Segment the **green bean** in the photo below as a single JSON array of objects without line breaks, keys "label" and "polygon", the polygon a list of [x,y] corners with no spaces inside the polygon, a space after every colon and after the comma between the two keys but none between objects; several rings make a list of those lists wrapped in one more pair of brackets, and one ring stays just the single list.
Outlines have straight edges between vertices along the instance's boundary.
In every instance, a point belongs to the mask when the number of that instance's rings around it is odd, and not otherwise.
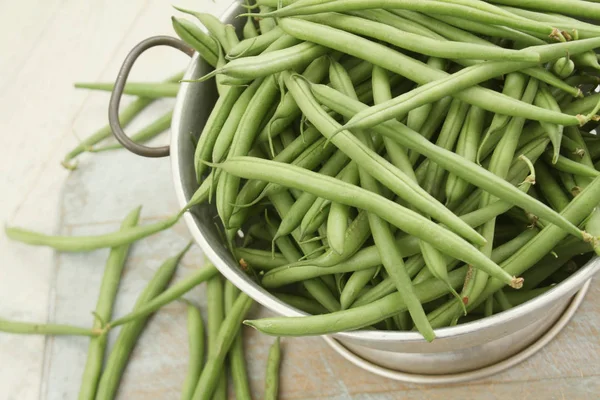
[{"label": "green bean", "polygon": [[[546,254],[550,252],[566,235],[561,229],[553,225],[548,225],[533,239],[529,242],[502,264],[504,270],[509,272],[523,273],[542,258]],[[570,203],[563,211],[561,215],[574,223],[579,223],[589,216],[592,211],[596,208],[600,197],[600,177],[598,177],[585,189],[576,197]],[[494,293],[505,285],[493,277],[488,283],[480,298],[484,298]],[[471,307],[478,306],[475,302]],[[597,243],[593,246],[597,249]],[[587,240],[590,240],[588,235]]]},{"label": "green bean", "polygon": [[594,238],[594,250],[597,255],[600,255],[600,246],[597,244],[600,239],[600,210],[597,206],[597,208],[593,210],[591,214],[586,223],[586,228],[589,232]]},{"label": "green bean", "polygon": [[600,172],[593,168],[588,166],[569,159],[561,155],[556,159],[556,162],[553,162],[553,154],[549,152],[545,152],[542,157],[547,161],[553,164],[553,167],[557,170],[573,174],[573,175],[585,177],[595,177],[600,176]]},{"label": "green bean", "polygon": [[280,338],[277,338],[270,348],[267,360],[267,364],[265,376],[265,389],[264,400],[274,400],[278,399],[279,387],[279,372],[281,356]]},{"label": "green bean", "polygon": [[493,296],[493,298],[497,301],[500,306],[501,311],[507,311],[514,307],[513,306],[508,299],[503,291],[497,291]]},{"label": "green bean", "polygon": [[[478,107],[471,107],[466,118],[465,122],[459,135],[456,151],[457,154],[470,161],[475,162],[477,157],[477,153],[479,146],[485,120],[485,111]],[[462,201],[468,192],[469,185],[467,182],[453,174],[449,174],[446,185],[446,200],[450,207],[457,204]]]},{"label": "green bean", "polygon": [[[98,385],[98,389],[96,393],[96,398],[101,399],[110,399],[114,398],[122,375],[126,366],[129,357],[135,345],[137,340],[144,328],[148,318],[149,317],[145,316],[129,323],[121,329],[117,338],[108,357]],[[134,312],[147,304],[147,303],[161,294],[170,281],[176,270],[180,260],[184,253],[181,252],[175,256],[166,260],[158,269],[146,287],[139,296],[133,308]]]},{"label": "green bean", "polygon": [[[444,122],[453,100],[450,96],[444,98],[433,103],[433,106],[429,118],[425,123],[419,132],[423,137],[430,140]],[[414,166],[420,156],[419,152],[409,150],[409,160]]]},{"label": "green bean", "polygon": [[226,31],[226,27],[218,18],[213,15],[209,13],[202,13],[174,6],[175,9],[179,11],[193,16],[208,30],[210,34],[216,38],[226,52],[230,51],[230,43],[227,37]]},{"label": "green bean", "polygon": [[372,267],[372,268],[356,271],[352,274],[341,292],[340,297],[341,309],[344,310],[348,309],[356,299],[361,291],[372,279],[378,269],[377,267]]},{"label": "green bean", "polygon": [[[214,144],[212,150],[212,158],[213,162],[219,162],[226,158],[227,155],[237,130],[252,100],[260,88],[271,85],[267,80],[260,79],[255,81],[247,88],[243,92],[237,91],[238,96],[230,99],[224,100],[228,104],[223,106],[223,111],[219,110],[216,123],[218,124],[208,132],[215,133]],[[202,150],[202,156],[195,162],[205,163],[208,150]],[[220,131],[217,131],[218,125],[221,125]],[[231,108],[227,107],[235,101]],[[211,147],[208,143],[206,146]]]},{"label": "green bean", "polygon": [[565,79],[572,75],[575,69],[575,65],[573,61],[567,56],[562,58],[561,58],[555,62],[552,68],[554,73],[560,77]]},{"label": "green bean", "polygon": [[[455,146],[456,141],[464,125],[470,106],[460,100],[454,99],[440,133],[436,142],[437,146],[451,151]],[[424,188],[436,198],[441,199],[442,184],[444,179],[445,171],[436,164],[430,161],[426,176]]]},{"label": "green bean", "polygon": [[390,26],[363,18],[335,13],[323,13],[302,18],[310,21],[319,23],[360,35],[366,35],[373,38],[384,41],[390,44],[407,50],[434,57],[449,59],[475,59],[535,62],[539,62],[539,55],[533,52],[509,50],[476,44],[435,40]]},{"label": "green bean", "polygon": [[[236,399],[243,400],[251,400],[251,396],[250,391],[246,366],[244,357],[243,338],[243,333],[240,329],[234,340],[229,351],[229,360],[231,375],[234,387],[234,391]],[[230,314],[236,299],[239,295],[239,290],[229,281],[225,281],[225,309],[226,315]]]},{"label": "green bean", "polygon": [[233,25],[229,24],[228,24],[226,25],[225,26],[225,34],[226,38],[229,48],[233,48],[235,46],[239,43],[239,39],[237,35],[236,29]]},{"label": "green bean", "polygon": [[[406,147],[418,151],[444,168],[476,186],[480,187],[499,198],[534,212],[537,216],[556,224],[576,236],[581,237],[581,232],[573,225],[548,207],[526,195],[507,182],[490,173],[476,164],[467,161],[452,152],[439,148],[417,133],[396,121],[390,121],[374,127],[374,131],[383,135],[393,138]],[[367,108],[367,106],[355,101],[332,89],[322,85],[312,85],[312,90],[319,101],[340,114],[348,116],[354,115],[359,111]]]},{"label": "green bean", "polygon": [[[244,293],[240,293],[232,306],[231,310],[220,325],[219,330],[215,332],[213,345],[210,347],[210,332],[209,335],[209,350],[206,364],[201,374],[195,390],[193,400],[208,399],[213,399],[218,396],[220,387],[219,380],[223,375],[223,367],[225,358],[237,335],[241,328],[241,323],[253,303],[252,299]],[[226,396],[226,392],[222,394]],[[224,300],[220,297],[219,300]]]},{"label": "green bean", "polygon": [[[93,329],[102,329],[105,322],[111,319],[113,308],[120,280],[123,270],[130,245],[124,245],[111,249],[106,265],[100,288],[100,294],[96,305]],[[101,372],[108,336],[104,335],[97,338],[91,338],[88,348],[88,354],[78,398],[81,399],[94,399]],[[140,206],[128,214],[123,221],[121,225],[121,229],[132,227],[138,224],[141,208]]]},{"label": "green bean", "polygon": [[[131,313],[110,322],[109,327],[113,328],[117,326],[133,322],[145,318],[162,307],[179,298],[201,283],[211,279],[218,274],[218,270],[211,264],[207,264],[206,266],[194,272],[180,281],[174,284],[163,292],[135,308]],[[179,254],[179,259],[184,254]]]},{"label": "green bean", "polygon": [[558,171],[558,175],[565,190],[573,197],[575,197],[581,192],[582,188],[578,186],[572,174],[567,173]]},{"label": "green bean", "polygon": [[494,3],[512,6],[516,6],[536,10],[547,12],[552,12],[569,15],[580,16],[585,18],[600,19],[600,4],[595,4],[592,2],[585,1],[561,0],[524,0],[494,0]]},{"label": "green bean", "polygon": [[[241,87],[231,87],[225,95],[219,97],[200,135],[196,149],[194,158],[194,162],[197,181],[200,182],[204,173],[208,167],[205,163],[216,151],[218,157],[222,157],[225,145],[220,142],[227,138],[219,139],[223,131],[223,136],[227,136],[229,132],[233,132],[235,123],[241,118],[241,113],[247,98],[251,96],[256,86],[252,86],[245,90]],[[216,149],[218,141],[220,148]]]},{"label": "green bean", "polygon": [[[208,368],[209,364],[215,353],[219,351],[218,345],[220,340],[221,327],[225,318],[224,307],[224,292],[223,282],[221,276],[217,274],[207,282],[207,295],[206,293],[208,308],[207,332],[208,344],[207,342],[208,351],[208,358],[204,369],[201,374],[201,377]],[[204,386],[206,390],[212,390],[208,398],[219,399],[225,399],[227,396],[227,381],[224,368],[220,368],[219,373],[215,375],[210,389]],[[200,382],[198,381],[193,398],[196,398]]]},{"label": "green bean", "polygon": [[53,236],[13,227],[6,227],[5,232],[8,237],[13,240],[32,245],[50,247],[58,251],[65,252],[83,252],[90,251],[102,248],[111,248],[129,244],[171,227],[179,220],[180,216],[179,214],[159,222],[143,226],[138,226],[120,230],[112,233],[93,236]]},{"label": "green bean", "polygon": [[[407,309],[403,301],[400,293],[394,293],[367,305],[324,315],[301,317],[280,317],[257,320],[244,321],[245,324],[251,326],[268,335],[285,336],[303,336],[327,334],[353,330],[372,325]],[[448,290],[446,284],[437,280],[429,280],[414,287],[415,294],[422,304],[436,299],[446,294]],[[454,288],[463,284],[467,268],[463,267],[448,274]]]},{"label": "green bean", "polygon": [[[243,32],[243,37],[244,41],[250,39],[259,37],[259,33],[256,26],[255,27],[254,18],[249,11],[249,15],[245,24],[244,23]],[[237,51],[238,50],[232,49],[231,48],[230,53],[230,55],[233,51]]]},{"label": "green bean", "polygon": [[[328,217],[331,205],[331,201],[327,201],[323,206],[323,208],[318,209],[316,215],[312,216],[308,219],[307,219],[305,224],[301,224],[300,229],[300,238],[304,238],[317,232],[320,227],[325,225]],[[309,213],[305,214],[308,218]],[[305,223],[304,219],[302,222]],[[317,202],[314,203],[317,205]],[[327,252],[328,255],[330,252]],[[332,252],[336,254],[338,253]]]},{"label": "green bean", "polygon": [[[333,250],[339,254],[343,253],[344,249],[344,242],[346,233],[348,226],[348,221],[350,212],[350,208],[346,205],[334,202],[331,205],[328,216],[327,223],[327,236],[329,245]],[[358,168],[356,168],[356,164],[352,164],[355,168],[347,169],[342,177],[342,181],[355,185],[358,183]]]},{"label": "green bean", "polygon": [[243,260],[252,267],[260,270],[267,271],[283,266],[287,263],[285,258],[283,255],[262,250],[246,248],[237,248],[234,252],[236,256],[239,260]]},{"label": "green bean", "polygon": [[569,199],[551,173],[547,166],[542,162],[538,162],[536,165],[536,174],[540,190],[544,197],[553,208],[560,212],[567,207],[570,201]]},{"label": "green bean", "polygon": [[[261,32],[261,34],[265,34],[276,27],[276,24],[274,20],[269,18],[265,19],[266,18],[260,18],[260,14],[259,14],[258,18],[259,25]],[[260,5],[259,8],[260,13],[266,13],[274,10],[273,9],[273,8]]]},{"label": "green bean", "polygon": [[499,277],[509,284],[519,287],[520,283],[519,279],[508,276],[499,270],[495,264],[481,254],[463,239],[417,214],[389,200],[365,190],[329,177],[320,176],[316,173],[293,166],[249,157],[236,157],[216,166],[230,173],[248,179],[261,179],[311,192],[319,196],[323,197],[371,212],[383,218],[404,231],[430,243],[443,252],[455,258],[463,260],[478,268],[482,268]]},{"label": "green bean", "polygon": [[[138,96],[150,99],[157,99],[167,97],[176,97],[180,87],[180,83],[171,83],[167,82],[161,83],[146,83],[128,82],[125,86],[123,92],[125,94]],[[75,88],[107,91],[111,92],[114,87],[114,83],[106,82],[79,82],[74,84]]]},{"label": "green bean", "polygon": [[[553,162],[555,162],[559,155],[564,127],[561,125],[557,125],[544,122],[540,122],[546,133],[550,139],[554,149]],[[539,90],[534,102],[537,106],[560,112],[560,108],[549,89],[543,84],[539,86]]]},{"label": "green bean", "polygon": [[298,296],[286,293],[273,293],[273,295],[285,303],[299,310],[312,315],[324,314],[328,312],[326,309],[317,302],[306,298],[301,296]]},{"label": "green bean", "polygon": [[60,335],[87,336],[93,338],[99,338],[107,333],[103,329],[95,328],[85,328],[62,324],[55,324],[51,323],[47,324],[43,324],[24,322],[11,321],[1,318],[0,319],[0,332],[17,334],[38,335]]},{"label": "green bean", "polygon": [[[478,150],[477,161],[479,163],[488,157],[501,139],[504,131],[507,125],[510,120],[510,116],[497,114],[493,118],[490,126],[486,132],[484,137]],[[502,93],[515,99],[520,100],[524,93],[528,81],[519,73],[513,73],[507,75]]]},{"label": "green bean", "polygon": [[299,106],[319,131],[328,137],[336,147],[341,149],[362,168],[366,168],[373,176],[400,197],[410,202],[417,208],[451,227],[465,237],[475,242],[479,242],[479,235],[470,228],[465,228],[462,221],[458,222],[457,217],[444,207],[420,187],[411,178],[369,149],[346,130],[334,135],[334,130],[339,130],[339,124],[327,115],[312,96],[310,88],[306,82],[302,82],[288,74],[285,80],[289,90],[294,96]]},{"label": "green bean", "polygon": [[187,319],[188,337],[189,345],[188,349],[189,355],[189,364],[182,391],[181,400],[190,400],[193,394],[197,382],[201,372],[204,359],[205,342],[204,335],[204,325],[201,314],[199,309],[190,303],[187,303]]},{"label": "green bean", "polygon": [[217,54],[219,53],[217,41],[203,31],[195,24],[183,18],[174,17],[171,17],[173,29],[180,38],[196,50],[207,63],[216,68],[218,58]]},{"label": "green bean", "polygon": [[562,267],[566,263],[574,257],[578,255],[592,251],[591,247],[588,243],[582,242],[575,243],[567,243],[555,247],[551,253],[545,256],[525,273],[523,275],[532,281],[526,285],[527,291],[537,287]]},{"label": "green bean", "polygon": [[[434,103],[429,103],[410,111],[408,114],[406,125],[410,128],[416,131],[420,131],[424,124],[428,119]],[[434,57],[430,57],[427,63],[430,66],[442,70],[445,68],[446,64],[445,60],[438,58]],[[383,101],[377,102],[374,103],[382,103]],[[389,101],[389,99],[385,100],[385,101]]]},{"label": "green bean", "polygon": [[505,26],[545,36],[564,39],[557,29],[548,24],[520,17],[515,15],[509,16],[491,13],[462,5],[439,2],[425,2],[406,0],[368,0],[343,0],[332,2],[317,0],[310,2],[303,2],[302,7],[285,7],[262,16],[284,17],[315,14],[325,12],[341,12],[382,8],[396,8],[421,12],[448,15],[459,15],[464,18],[488,24]]},{"label": "green bean", "polygon": [[305,42],[291,47],[266,53],[256,56],[239,58],[231,61],[224,66],[206,75],[197,81],[204,81],[213,77],[218,74],[223,74],[235,78],[251,80],[272,75],[276,73],[290,69],[294,70],[303,67],[308,64],[307,60],[313,60],[329,52],[330,50],[317,44]]},{"label": "green bean", "polygon": [[[131,140],[138,143],[144,143],[170,128],[172,120],[173,111],[170,111],[159,118],[130,137]],[[92,152],[100,152],[118,149],[124,147],[119,143],[111,145],[107,145],[99,147],[93,147],[89,150]]]},{"label": "green bean", "polygon": [[261,35],[257,37],[246,39],[240,42],[234,47],[228,51],[227,58],[232,59],[239,57],[255,56],[261,53],[280,37],[284,34],[280,27],[276,27],[267,33]]}]

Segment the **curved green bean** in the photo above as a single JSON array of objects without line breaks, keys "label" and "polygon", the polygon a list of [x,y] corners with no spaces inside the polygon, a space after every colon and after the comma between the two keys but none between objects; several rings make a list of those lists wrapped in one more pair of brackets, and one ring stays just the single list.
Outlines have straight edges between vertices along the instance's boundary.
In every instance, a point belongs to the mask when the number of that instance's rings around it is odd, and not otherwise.
[{"label": "curved green bean", "polygon": [[265,389],[264,400],[278,400],[279,384],[279,372],[281,356],[280,338],[277,338],[270,348],[267,360],[267,366],[265,376]]},{"label": "curved green bean", "polygon": [[[244,358],[243,337],[241,329],[237,334],[233,342],[229,351],[229,357],[230,371],[234,388],[235,398],[241,400],[251,400],[251,396],[250,391],[245,360]],[[225,309],[226,315],[231,313],[236,299],[239,295],[239,290],[229,281],[225,281]]]},{"label": "curved green bean", "polygon": [[182,391],[181,400],[191,400],[197,382],[201,372],[204,359],[205,342],[204,335],[204,325],[201,314],[198,308],[191,304],[187,304],[187,319],[188,337],[189,345],[188,349],[189,355],[189,361],[188,370],[184,382]]}]

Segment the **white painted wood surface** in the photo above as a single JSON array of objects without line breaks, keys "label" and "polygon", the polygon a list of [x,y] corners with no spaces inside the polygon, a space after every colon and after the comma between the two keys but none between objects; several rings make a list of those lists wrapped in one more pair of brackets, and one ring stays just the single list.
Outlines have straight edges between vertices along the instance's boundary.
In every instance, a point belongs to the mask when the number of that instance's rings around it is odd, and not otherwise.
[{"label": "white painted wood surface", "polygon": [[[67,150],[106,122],[107,94],[73,90],[73,81],[112,80],[126,52],[141,39],[158,34],[170,34],[171,1],[159,0],[99,0],[87,2],[72,0],[4,0],[0,2],[0,198],[0,221],[46,232],[81,234],[112,231],[129,209],[143,203],[143,221],[164,217],[177,209],[167,160],[142,160],[122,151],[81,157],[80,169],[70,174],[59,165]],[[546,399],[598,399],[600,386],[600,284],[596,281],[579,313],[559,338],[532,359],[495,377],[465,385],[430,387],[404,384],[377,377],[347,363],[317,338],[285,339],[282,373],[282,399],[496,399],[519,398]],[[20,320],[89,324],[107,251],[78,255],[58,255],[49,250],[14,244],[0,234],[0,316]],[[86,339],[28,337],[0,334],[0,400],[76,399],[87,348]],[[119,399],[177,399],[187,362],[184,306],[175,302],[152,318],[126,371]],[[183,225],[138,243],[132,252],[114,314],[121,315],[130,309],[135,297],[165,256],[177,252],[190,237]],[[187,65],[186,57],[166,49],[156,49],[142,58],[133,78],[158,80]],[[261,397],[266,351],[272,339],[246,328],[246,347],[251,381],[256,398]],[[227,6],[226,1],[180,0],[176,4],[217,14]],[[202,264],[201,252],[196,249],[185,258],[177,277]],[[191,300],[203,305],[203,286],[189,294]],[[148,113],[137,122],[138,126],[153,117]],[[155,113],[166,106],[165,102],[154,107]],[[256,308],[253,313],[267,313]]]}]

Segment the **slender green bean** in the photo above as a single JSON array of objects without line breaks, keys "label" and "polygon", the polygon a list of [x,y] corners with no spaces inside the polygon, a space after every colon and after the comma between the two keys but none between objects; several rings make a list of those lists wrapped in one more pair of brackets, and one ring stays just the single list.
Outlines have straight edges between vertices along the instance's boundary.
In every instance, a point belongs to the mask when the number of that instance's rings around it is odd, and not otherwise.
[{"label": "slender green bean", "polygon": [[595,19],[600,19],[600,4],[595,4],[592,2],[587,1],[563,0],[493,0],[493,3],[519,7],[547,12],[553,12],[563,14]]},{"label": "slender green bean", "polygon": [[[327,235],[328,243],[332,250],[341,255],[344,251],[344,247],[345,238],[349,223],[348,221],[350,216],[350,207],[340,203],[333,202],[330,208],[327,221]],[[358,169],[355,164],[351,164],[356,168],[351,168],[347,169],[341,179],[344,182],[355,185],[358,183]]]},{"label": "slender green bean", "polygon": [[277,400],[279,391],[279,374],[281,355],[280,338],[277,338],[270,348],[267,360],[267,364],[265,376],[265,389],[264,400]]},{"label": "slender green bean", "polygon": [[260,270],[267,271],[280,267],[286,264],[287,262],[284,256],[280,254],[268,251],[248,248],[238,248],[234,251],[236,256],[239,260],[243,260],[252,267]]},{"label": "slender green bean", "polygon": [[539,189],[544,197],[553,208],[560,212],[567,207],[570,201],[546,165],[542,162],[538,162],[536,165],[536,175],[539,185]]},{"label": "slender green bean", "polygon": [[554,155],[548,151],[543,154],[544,159],[553,164],[553,167],[557,170],[573,174],[577,176],[588,177],[595,177],[600,176],[600,171],[586,165],[569,159],[564,156],[560,155],[556,158],[556,162],[553,162]]},{"label": "slender green bean", "polygon": [[[251,400],[251,396],[248,379],[245,359],[244,359],[243,336],[242,329],[237,334],[233,342],[229,351],[229,364],[234,388],[235,398],[241,400]],[[225,309],[226,315],[231,314],[236,299],[239,295],[239,290],[229,281],[225,281]]]},{"label": "slender green bean", "polygon": [[105,334],[104,329],[94,328],[86,328],[54,323],[44,324],[12,321],[0,318],[0,332],[17,334],[40,335],[59,335],[88,336],[94,338]]},{"label": "slender green bean", "polygon": [[[112,311],[121,277],[130,245],[124,245],[111,249],[106,265],[100,288],[100,294],[96,305],[93,329],[102,329],[105,322],[110,320],[112,316]],[[78,398],[81,399],[94,399],[96,394],[97,385],[100,378],[107,341],[107,336],[105,335],[91,339],[88,348],[88,354]],[[141,208],[140,206],[128,214],[123,221],[121,225],[121,229],[132,227],[138,224]]]},{"label": "slender green bean", "polygon": [[[251,326],[268,335],[285,336],[304,336],[343,332],[358,329],[375,324],[402,311],[406,310],[406,306],[403,302],[400,293],[394,293],[370,304],[324,315],[301,317],[290,317],[268,318],[257,320],[244,321],[245,324]],[[446,284],[434,279],[415,285],[414,290],[417,297],[423,304],[436,299],[448,293],[448,288]],[[461,286],[464,281],[466,273],[466,266],[448,274],[454,288]]]},{"label": "slender green bean", "polygon": [[[96,398],[101,399],[111,399],[115,397],[121,377],[125,369],[129,357],[136,343],[146,324],[148,317],[146,316],[133,321],[122,328],[108,357],[98,385],[98,389],[96,393]],[[175,272],[183,253],[181,252],[175,256],[166,260],[158,269],[146,287],[139,296],[133,308],[134,312],[142,307],[161,293],[168,284]]]},{"label": "slender green bean", "polygon": [[340,302],[342,310],[348,309],[356,299],[361,291],[373,278],[379,267],[370,267],[372,268],[355,271],[349,278],[340,294]]},{"label": "slender green bean", "polygon": [[197,307],[189,303],[187,306],[187,321],[189,348],[188,347],[189,357],[189,361],[188,370],[184,382],[181,396],[181,400],[191,400],[197,382],[201,372],[204,359],[205,346],[204,329],[204,325],[200,311]]},{"label": "slender green bean", "polygon": [[[124,94],[142,97],[149,99],[156,99],[168,97],[176,97],[180,87],[180,83],[170,83],[166,82],[162,83],[146,83],[128,82],[125,86],[123,92]],[[79,82],[74,84],[75,88],[96,90],[112,92],[115,83],[105,82]]]},{"label": "slender green bean", "polygon": [[275,28],[266,33],[259,36],[243,40],[234,47],[228,51],[227,57],[230,59],[234,59],[240,57],[254,56],[260,54],[281,36],[284,35],[283,31],[278,27]]},{"label": "slender green bean", "polygon": [[273,293],[273,295],[285,303],[299,310],[312,315],[324,314],[328,312],[324,307],[317,302],[313,300],[300,296],[290,294],[286,293]]},{"label": "slender green bean", "polygon": [[13,240],[32,245],[50,247],[58,251],[67,252],[83,252],[90,251],[102,248],[111,248],[129,244],[171,227],[179,220],[180,215],[178,214],[156,223],[142,226],[138,226],[120,230],[112,233],[94,236],[53,236],[13,227],[6,227],[5,232],[8,237]]},{"label": "slender green bean", "polygon": [[211,279],[217,275],[218,271],[212,264],[208,264],[204,267],[194,272],[187,277],[174,284],[163,292],[135,308],[132,312],[109,323],[109,327],[111,328],[145,318],[162,307],[178,299],[182,296],[201,283]]},{"label": "slender green bean", "polygon": [[[207,322],[208,354],[207,362],[201,376],[202,376],[207,369],[211,359],[219,349],[218,344],[220,340],[220,330],[225,317],[224,306],[224,289],[222,277],[218,273],[207,282],[207,290],[208,318]],[[211,395],[207,396],[216,400],[225,400],[227,397],[227,378],[224,368],[220,368],[217,374],[214,374],[214,378],[210,389],[205,386],[206,391],[211,390]],[[199,381],[198,381],[193,398],[197,397]],[[231,341],[233,342],[233,336]]]}]

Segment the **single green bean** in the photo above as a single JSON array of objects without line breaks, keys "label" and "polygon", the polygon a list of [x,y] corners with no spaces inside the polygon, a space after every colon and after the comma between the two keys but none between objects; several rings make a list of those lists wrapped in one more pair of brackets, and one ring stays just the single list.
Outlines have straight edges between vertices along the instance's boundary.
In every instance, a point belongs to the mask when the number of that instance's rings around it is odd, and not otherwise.
[{"label": "single green bean", "polygon": [[560,171],[570,173],[577,176],[588,177],[594,178],[595,177],[600,176],[600,171],[586,165],[569,159],[564,156],[559,155],[555,162],[553,162],[554,154],[548,151],[543,154],[543,158],[550,163],[554,166],[552,167]]},{"label": "single green bean", "polygon": [[567,207],[570,201],[546,165],[542,162],[538,162],[536,165],[536,177],[539,184],[539,188],[544,197],[553,208],[560,212]]},{"label": "single green bean", "polygon": [[[559,155],[564,128],[563,126],[544,122],[540,122],[546,133],[550,139],[554,149],[553,162],[555,162]],[[534,104],[538,106],[559,112],[561,112],[560,108],[549,89],[544,84],[540,85],[538,93],[535,99]]]},{"label": "single green bean", "polygon": [[188,349],[189,355],[189,361],[188,370],[184,382],[181,396],[181,400],[191,400],[195,387],[201,372],[204,359],[205,344],[204,331],[204,325],[200,311],[198,308],[190,303],[187,303],[187,317],[188,339],[189,345]]},{"label": "single green bean", "polygon": [[313,300],[300,296],[290,294],[286,293],[273,293],[273,295],[285,303],[299,310],[312,315],[324,314],[328,312],[324,307],[317,302]]},{"label": "single green bean", "polygon": [[[208,359],[201,376],[204,375],[210,361],[214,354],[219,351],[218,344],[220,340],[220,330],[225,317],[224,306],[224,290],[223,281],[221,275],[217,274],[207,282],[207,302],[208,306],[207,335]],[[215,375],[210,389],[212,393],[208,398],[212,398],[216,400],[225,400],[227,396],[227,378],[224,368],[220,368],[219,373]],[[196,398],[198,390],[198,382],[192,398]],[[204,390],[210,390],[207,386]],[[231,341],[233,342],[233,336]]]},{"label": "single green bean", "polygon": [[[273,19],[265,18],[261,18],[259,15],[258,19],[259,25],[261,32],[261,34],[265,34],[267,33],[276,27],[276,23]],[[259,8],[260,13],[267,13],[273,11],[273,9],[274,8],[261,5]]]},{"label": "single green bean", "polygon": [[102,248],[111,248],[129,244],[171,227],[179,220],[181,215],[177,214],[165,220],[155,223],[143,226],[138,226],[120,230],[112,233],[93,236],[53,236],[13,227],[6,227],[5,232],[8,237],[13,240],[32,245],[41,246],[48,246],[58,251],[67,252],[83,252],[90,251]]},{"label": "single green bean", "polygon": [[[251,397],[245,360],[244,358],[243,337],[243,333],[241,329],[236,336],[229,351],[229,358],[230,370],[234,388],[235,398],[241,400],[251,400]],[[236,299],[239,295],[239,290],[229,281],[225,281],[225,309],[226,315],[230,314],[233,308]]]},{"label": "single green bean", "polygon": [[280,267],[288,263],[283,255],[277,253],[273,253],[269,251],[246,248],[237,248],[235,251],[235,255],[240,261],[243,260],[253,268],[260,270],[267,271]]},{"label": "single green bean", "polygon": [[[123,92],[125,94],[138,96],[147,98],[148,99],[157,99],[167,97],[176,97],[181,85],[178,83],[146,83],[128,82],[125,86]],[[74,84],[75,88],[96,90],[112,92],[115,83],[105,82],[79,82]]]},{"label": "single green bean", "polygon": [[[100,294],[96,305],[93,329],[102,329],[105,322],[110,320],[112,316],[113,306],[115,301],[118,288],[130,245],[124,245],[111,249],[106,265],[100,288]],[[107,336],[105,335],[91,339],[88,348],[88,354],[78,398],[81,399],[94,399],[96,394],[97,385],[100,378],[107,341]],[[138,224],[141,208],[140,206],[128,214],[123,221],[121,225],[121,229],[132,227]]]},{"label": "single green bean", "polygon": [[349,278],[340,294],[340,299],[341,309],[344,310],[348,309],[356,299],[363,288],[371,281],[378,269],[378,267],[370,267],[372,268],[355,271]]},{"label": "single green bean", "polygon": [[281,355],[280,338],[277,338],[270,348],[267,360],[267,366],[265,376],[265,389],[264,400],[277,400],[279,392],[279,374]]},{"label": "single green bean", "polygon": [[[110,322],[109,327],[111,328],[145,318],[162,307],[176,300],[203,282],[211,279],[218,274],[218,270],[211,264],[207,264],[206,266],[194,272],[187,277],[177,282],[160,294],[141,304],[128,314],[115,320]],[[182,255],[177,256],[181,257]]]},{"label": "single green bean", "polygon": [[105,329],[79,327],[61,324],[43,324],[12,321],[0,318],[0,332],[17,334],[38,335],[59,335],[88,336],[94,338],[96,338],[106,334]]},{"label": "single green bean", "polygon": [[[244,41],[250,39],[257,38],[259,35],[259,33],[256,26],[254,22],[254,18],[249,11],[249,15],[246,22],[243,27],[242,34]],[[230,53],[235,50],[231,49]]]},{"label": "single green bean", "polygon": [[[133,349],[138,338],[142,332],[149,317],[144,317],[131,322],[121,329],[117,338],[108,357],[98,385],[98,389],[96,393],[96,398],[101,399],[110,399],[114,398],[128,359]],[[183,251],[175,256],[166,260],[158,269],[146,287],[139,296],[133,308],[134,312],[162,293],[174,274],[181,258],[183,255]]]},{"label": "single green bean", "polygon": [[587,1],[561,0],[494,0],[493,3],[525,8],[535,10],[583,17],[585,18],[600,19],[600,4],[595,4],[592,2]]},{"label": "single green bean", "polygon": [[[477,158],[477,152],[479,147],[486,116],[485,111],[478,107],[471,107],[466,118],[465,122],[459,135],[456,151],[457,154],[470,161],[475,162]],[[469,183],[453,174],[449,174],[446,184],[446,199],[447,203],[451,209],[462,200],[468,194],[469,188]]]},{"label": "single green bean", "polygon": [[[340,203],[333,202],[330,208],[327,221],[327,235],[328,243],[332,250],[341,255],[344,251],[344,247],[345,238],[348,227],[348,222],[350,215],[350,207]],[[345,182],[356,185],[358,182],[359,171],[355,164],[351,164],[355,167],[347,169],[341,179]]]},{"label": "single green bean", "polygon": [[[400,293],[395,293],[367,305],[324,315],[301,317],[293,317],[267,318],[259,320],[244,321],[245,324],[251,326],[268,335],[285,336],[300,336],[319,335],[353,330],[372,325],[405,310],[406,306],[403,302]],[[449,291],[445,283],[433,279],[415,286],[414,290],[417,297],[423,304],[443,296]],[[449,277],[453,287],[459,287],[464,281],[466,273],[466,266],[450,273]]]}]

